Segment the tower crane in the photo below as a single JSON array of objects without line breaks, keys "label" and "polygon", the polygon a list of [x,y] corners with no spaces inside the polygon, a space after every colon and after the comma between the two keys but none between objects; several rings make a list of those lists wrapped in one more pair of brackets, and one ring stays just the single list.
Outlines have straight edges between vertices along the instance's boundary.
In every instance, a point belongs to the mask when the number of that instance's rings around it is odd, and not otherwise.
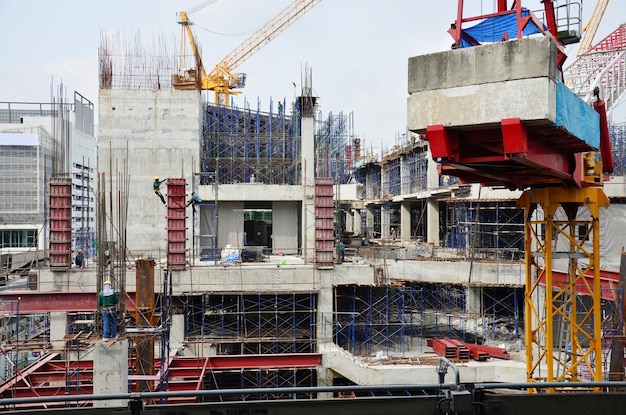
[{"label": "tower crane", "polygon": [[197,45],[190,26],[192,24],[189,20],[186,12],[180,11],[179,16],[183,31],[189,42],[195,61],[195,67],[185,70],[184,74],[172,74],[172,85],[174,89],[183,90],[197,89],[214,91],[215,105],[229,106],[230,96],[242,93],[233,89],[245,87],[246,74],[236,74],[234,70],[320,2],[322,0],[295,0],[240,44],[227,55],[208,73],[205,69]]},{"label": "tower crane", "polygon": [[[470,128],[452,128],[442,125],[430,125],[425,130],[433,159],[439,162],[440,173],[457,176],[462,183],[503,186],[524,191],[517,204],[525,211],[525,333],[527,382],[571,382],[583,380],[581,373],[587,371],[592,381],[602,381],[601,317],[600,232],[600,210],[610,203],[603,191],[603,183],[611,170],[612,160],[605,105],[597,87],[590,108],[583,102],[584,124],[593,123],[599,132],[599,143],[591,144],[557,124],[527,125],[518,118],[502,118],[498,129],[491,125],[475,125]],[[473,17],[463,17],[463,0],[458,0],[457,18],[449,31],[454,39],[453,49],[489,42],[498,42],[540,33],[552,38],[556,44],[556,64],[560,74],[566,57],[559,33],[553,0],[543,0],[545,22],[540,21],[531,11],[522,7],[523,0],[513,0],[509,10],[507,0],[497,0],[497,12]],[[567,276],[563,279],[553,270],[558,260],[567,262]],[[557,93],[581,101],[564,84],[557,82]],[[512,32],[502,32],[502,25],[487,23],[498,18],[508,19]],[[587,295],[592,304],[584,310],[578,307],[577,297]],[[478,23],[467,29],[462,25],[469,22]],[[580,214],[580,208],[587,208],[588,213]],[[553,392],[559,388],[546,388]]]},{"label": "tower crane", "polygon": [[590,49],[594,38],[596,34],[610,0],[597,0],[594,10],[590,19],[583,28],[583,34],[580,41],[576,56],[579,57]]}]

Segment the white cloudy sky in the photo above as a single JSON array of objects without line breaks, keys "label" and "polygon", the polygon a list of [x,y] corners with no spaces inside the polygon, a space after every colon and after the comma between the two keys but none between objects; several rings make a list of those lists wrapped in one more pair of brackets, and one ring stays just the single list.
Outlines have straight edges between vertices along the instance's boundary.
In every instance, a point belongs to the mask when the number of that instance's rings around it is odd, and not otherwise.
[{"label": "white cloudy sky", "polygon": [[[244,97],[255,105],[259,98],[263,110],[268,110],[269,99],[290,101],[294,95],[293,81],[299,86],[305,64],[312,69],[314,94],[319,97],[320,108],[324,114],[341,112],[354,114],[354,132],[365,140],[365,145],[377,147],[382,143],[387,147],[394,144],[406,128],[407,60],[410,56],[448,50],[452,42],[447,30],[456,16],[457,0],[324,0],[237,69],[248,74]],[[102,31],[116,30],[129,39],[137,32],[149,43],[160,33],[175,42],[182,36],[177,21],[177,11],[190,9],[205,2],[201,0],[114,0],[102,1],[68,0],[0,0],[0,101],[49,102],[52,86],[63,82],[70,98],[74,89],[97,104],[97,52]],[[291,0],[219,0],[190,15],[206,67],[208,71],[251,33],[290,4]],[[626,21],[626,1],[614,0],[609,5],[594,42],[599,41]],[[495,0],[466,0],[466,16],[494,11]],[[583,23],[589,20],[596,1],[583,0]],[[540,0],[526,0],[523,5],[534,10],[540,8]],[[617,110],[614,121],[626,121],[626,115],[620,120]],[[568,49],[571,56],[576,55],[574,49]]]}]

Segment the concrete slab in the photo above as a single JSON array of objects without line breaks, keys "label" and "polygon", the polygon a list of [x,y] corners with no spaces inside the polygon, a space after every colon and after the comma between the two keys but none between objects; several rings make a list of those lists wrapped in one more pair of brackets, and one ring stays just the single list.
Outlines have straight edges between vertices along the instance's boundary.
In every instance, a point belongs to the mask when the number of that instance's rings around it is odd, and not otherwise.
[{"label": "concrete slab", "polygon": [[556,57],[556,45],[550,37],[536,37],[484,45],[469,48],[457,49],[436,53],[412,57],[408,60],[408,94],[419,92],[440,89],[532,78],[547,77],[553,80],[557,80]]},{"label": "concrete slab", "polygon": [[427,126],[441,124],[447,127],[472,127],[476,125],[497,124],[504,118],[518,118],[531,124],[553,124],[556,120],[556,84],[548,77],[543,77],[454,87],[442,89],[425,90],[411,94],[407,100],[407,121],[408,129],[415,132],[424,133]]}]

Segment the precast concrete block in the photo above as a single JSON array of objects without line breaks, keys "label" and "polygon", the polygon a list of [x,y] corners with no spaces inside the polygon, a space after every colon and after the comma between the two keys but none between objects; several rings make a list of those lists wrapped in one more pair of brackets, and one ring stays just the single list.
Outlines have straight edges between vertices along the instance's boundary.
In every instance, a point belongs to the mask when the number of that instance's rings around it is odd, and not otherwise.
[{"label": "precast concrete block", "polygon": [[409,130],[420,133],[425,133],[427,126],[441,124],[447,127],[462,127],[483,126],[491,124],[496,125],[500,123],[503,118],[518,118],[531,124],[550,124],[556,122],[556,84],[548,77],[543,77],[474,85],[416,92],[407,97],[407,125]]},{"label": "precast concrete block", "polygon": [[411,57],[408,62],[408,93],[412,94],[417,92],[515,80],[542,77],[547,77],[553,80],[557,80],[556,55],[557,51],[555,42],[551,38],[543,36],[534,38],[527,38],[435,53]]}]

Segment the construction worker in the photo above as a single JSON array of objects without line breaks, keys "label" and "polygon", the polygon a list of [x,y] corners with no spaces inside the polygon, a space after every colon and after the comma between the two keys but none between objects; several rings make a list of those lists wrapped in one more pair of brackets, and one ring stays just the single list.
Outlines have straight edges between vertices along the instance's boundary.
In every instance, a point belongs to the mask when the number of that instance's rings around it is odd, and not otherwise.
[{"label": "construction worker", "polygon": [[200,203],[203,201],[202,200],[198,194],[194,192],[191,193],[191,197],[189,200],[186,205],[187,207],[191,205],[192,205],[193,211],[195,214],[196,210],[195,205]]},{"label": "construction worker", "polygon": [[113,288],[110,280],[106,280],[103,285],[103,288],[98,295],[98,306],[101,307],[103,323],[103,339],[106,340],[110,338],[113,339],[117,337],[117,316],[118,314],[117,307],[119,300],[117,293]]},{"label": "construction worker", "polygon": [[153,189],[155,194],[160,197],[161,200],[164,205],[166,205],[166,202],[160,190],[160,186],[164,181],[165,183],[165,179],[160,181],[158,176],[155,176],[155,178],[153,184]]},{"label": "construction worker", "polygon": [[76,266],[81,269],[84,268],[84,260],[83,251],[79,249],[76,256],[75,261]]},{"label": "construction worker", "polygon": [[344,262],[345,258],[345,246],[343,242],[339,239],[337,239],[336,243],[337,262],[341,264],[342,263]]}]

